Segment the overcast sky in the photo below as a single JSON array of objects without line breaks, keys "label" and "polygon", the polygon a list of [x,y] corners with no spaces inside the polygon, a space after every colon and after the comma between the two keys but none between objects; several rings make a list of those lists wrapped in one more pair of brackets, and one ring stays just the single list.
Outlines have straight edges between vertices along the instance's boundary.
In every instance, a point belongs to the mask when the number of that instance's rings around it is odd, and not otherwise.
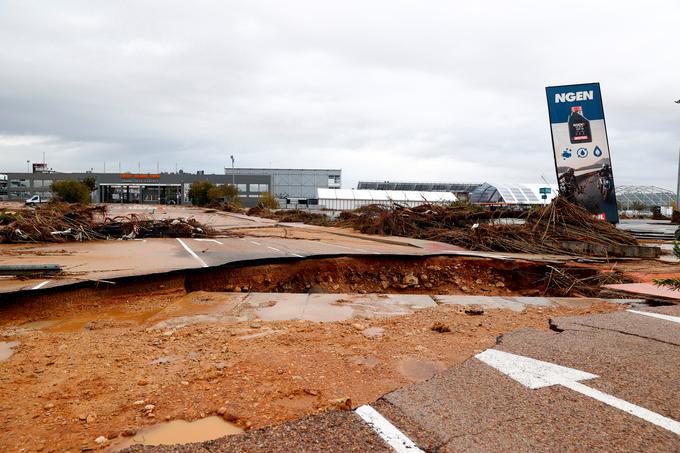
[{"label": "overcast sky", "polygon": [[355,187],[358,180],[541,182],[541,176],[555,180],[544,86],[597,81],[601,82],[615,177],[618,184],[641,184],[675,188],[680,130],[680,66],[677,50],[680,39],[680,1],[600,1],[561,3],[542,1],[277,1],[60,1],[0,0],[0,171],[26,171],[26,160],[40,161],[45,151],[49,165],[57,171],[101,171],[136,170],[140,161],[142,171],[173,171],[177,165],[187,171],[222,172],[232,153],[239,167],[343,168],[343,188]]}]

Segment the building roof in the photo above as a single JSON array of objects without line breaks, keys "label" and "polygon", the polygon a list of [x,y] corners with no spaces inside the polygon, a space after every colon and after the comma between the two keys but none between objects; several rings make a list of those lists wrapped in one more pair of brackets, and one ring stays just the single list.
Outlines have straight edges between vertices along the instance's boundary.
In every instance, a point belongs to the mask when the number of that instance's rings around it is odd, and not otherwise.
[{"label": "building roof", "polygon": [[370,190],[346,189],[334,189],[318,188],[317,192],[319,200],[352,200],[371,201],[414,202],[418,202],[422,201],[436,203],[457,201],[457,197],[452,192],[435,192],[413,191]]},{"label": "building roof", "polygon": [[[522,205],[531,205],[549,202],[558,194],[558,186],[554,184],[512,183],[508,184],[496,183],[484,183],[470,193],[469,200],[472,203],[498,203]],[[549,188],[550,192],[546,194],[547,198],[544,200],[540,191],[541,188]]]},{"label": "building roof", "polygon": [[412,191],[435,192],[462,192],[469,193],[481,184],[479,183],[470,183],[424,182],[371,181],[359,181],[356,189],[365,190],[389,190]]},{"label": "building roof", "polygon": [[637,202],[641,203],[648,207],[655,206],[670,206],[675,199],[676,194],[673,191],[654,186],[624,185],[616,185],[615,190],[618,203],[625,207]]}]

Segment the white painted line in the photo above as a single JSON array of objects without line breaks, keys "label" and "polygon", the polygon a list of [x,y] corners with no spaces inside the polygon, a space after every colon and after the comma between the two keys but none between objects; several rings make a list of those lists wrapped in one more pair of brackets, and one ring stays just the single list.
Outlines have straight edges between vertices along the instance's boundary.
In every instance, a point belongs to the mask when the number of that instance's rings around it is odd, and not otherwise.
[{"label": "white painted line", "polygon": [[344,249],[351,250],[351,248],[349,247],[344,246],[330,243],[326,243],[324,242],[323,244],[327,245]]},{"label": "white painted line", "polygon": [[34,290],[37,290],[42,288],[50,282],[49,280],[45,281],[44,281],[38,284],[32,288],[30,289]]},{"label": "white painted line", "polygon": [[474,356],[479,360],[503,373],[527,387],[534,389],[556,385],[560,385],[609,405],[674,433],[680,436],[680,422],[651,411],[613,396],[591,388],[580,383],[577,381],[597,378],[597,375],[574,369],[494,349],[488,349]]},{"label": "white painted line", "polygon": [[262,244],[255,241],[249,241],[253,244],[259,246]]},{"label": "white painted line", "polygon": [[267,247],[267,248],[278,252],[281,252],[281,250],[274,247],[268,246]]},{"label": "white painted line", "polygon": [[367,250],[358,248],[353,248],[353,250],[361,252],[365,252],[363,253],[367,252]]},{"label": "white painted line", "polygon": [[218,244],[223,245],[223,243],[215,239],[196,239],[196,241],[207,242],[214,242]]},{"label": "white painted line", "polygon": [[635,310],[630,310],[629,308],[628,312],[632,313],[651,317],[665,320],[673,322],[680,323],[680,317],[650,312],[639,311]]},{"label": "white painted line", "polygon": [[296,257],[303,258],[304,256],[290,252],[289,252],[291,255]]},{"label": "white painted line", "polygon": [[584,385],[578,382],[569,381],[561,384],[563,386],[604,403],[670,431],[677,435],[680,435],[680,422],[664,416],[600,391]]},{"label": "white painted line", "polygon": [[186,243],[179,238],[176,238],[179,243],[183,246],[186,251],[200,263],[202,267],[209,267],[195,252],[188,247]]},{"label": "white painted line", "polygon": [[397,452],[401,453],[408,452],[423,452],[418,448],[416,444],[400,431],[372,407],[367,405],[364,405],[357,408],[354,412],[358,415],[389,445]]}]

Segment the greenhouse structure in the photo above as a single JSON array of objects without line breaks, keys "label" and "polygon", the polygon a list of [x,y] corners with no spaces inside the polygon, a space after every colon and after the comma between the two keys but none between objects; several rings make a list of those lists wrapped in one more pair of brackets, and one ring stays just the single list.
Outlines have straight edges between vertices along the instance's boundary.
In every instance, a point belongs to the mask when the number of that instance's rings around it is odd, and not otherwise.
[{"label": "greenhouse structure", "polygon": [[672,205],[676,195],[673,191],[653,186],[623,185],[618,185],[615,187],[617,202],[621,210],[641,209],[646,210],[656,206],[669,209]]},{"label": "greenhouse structure", "polygon": [[554,184],[522,184],[518,183],[510,184],[483,183],[470,193],[469,197],[469,201],[475,204],[490,205],[504,205],[527,206],[547,204],[557,196],[558,186]]}]

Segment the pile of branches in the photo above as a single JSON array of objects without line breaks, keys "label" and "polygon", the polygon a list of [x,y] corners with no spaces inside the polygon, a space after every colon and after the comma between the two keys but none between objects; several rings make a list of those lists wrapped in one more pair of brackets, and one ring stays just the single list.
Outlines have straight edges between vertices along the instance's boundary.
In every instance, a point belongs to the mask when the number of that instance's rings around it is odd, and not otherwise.
[{"label": "pile of branches", "polygon": [[272,210],[266,207],[263,204],[259,203],[248,210],[246,215],[278,220],[276,221],[291,223],[296,222],[321,226],[332,226],[333,222],[329,217],[324,214],[316,213],[304,210],[297,209],[277,210]]},{"label": "pile of branches", "polygon": [[176,219],[154,220],[140,219],[135,215],[111,218],[106,217],[106,207],[64,203],[57,201],[52,201],[35,209],[25,209],[14,211],[5,210],[0,215],[0,243],[56,242],[79,241],[102,239],[130,239],[152,237],[206,237],[214,232],[193,219]]},{"label": "pile of branches", "polygon": [[396,205],[389,206],[369,205],[352,212],[341,213],[337,222],[369,234],[393,235],[446,242],[472,250],[535,253],[574,254],[564,243],[583,242],[598,245],[638,245],[637,241],[631,234],[617,229],[607,222],[595,220],[591,213],[560,196],[554,199],[550,205],[521,214],[517,223],[500,222],[501,217],[512,216],[504,211],[485,211],[471,205],[461,204],[451,206],[431,205],[427,204],[412,208]]},{"label": "pile of branches", "polygon": [[105,206],[92,206],[80,204],[72,204],[56,201],[52,201],[34,210],[4,211],[0,217],[0,242],[7,243],[36,242],[63,242],[71,240],[90,240],[103,238],[94,228],[98,220],[105,218],[106,210]]},{"label": "pile of branches", "polygon": [[96,226],[96,231],[101,235],[107,238],[111,237],[125,239],[148,238],[168,238],[191,237],[205,238],[212,235],[213,231],[192,218],[186,219],[181,218],[173,219],[153,220],[139,219],[134,213],[127,216],[119,216],[112,218],[106,218],[103,224]]}]

